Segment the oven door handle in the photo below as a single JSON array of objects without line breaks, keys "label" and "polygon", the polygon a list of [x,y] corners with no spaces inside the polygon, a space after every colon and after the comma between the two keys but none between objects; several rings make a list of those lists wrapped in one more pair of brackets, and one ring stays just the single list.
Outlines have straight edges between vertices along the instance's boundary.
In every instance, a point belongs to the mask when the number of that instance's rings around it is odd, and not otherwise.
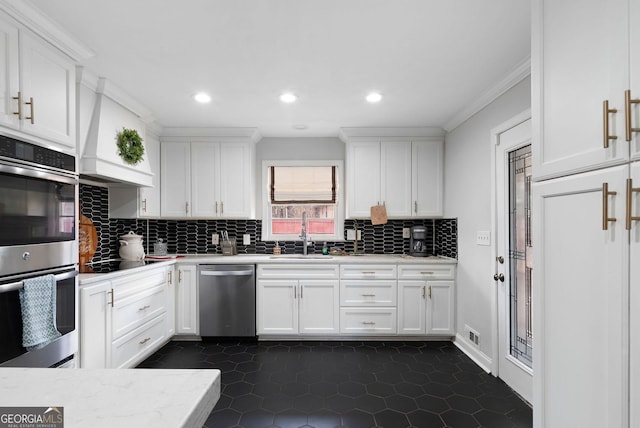
[{"label": "oven door handle", "polygon": [[[9,283],[0,285],[0,294],[13,291],[22,289],[24,286],[24,281],[16,281],[18,282]],[[78,275],[78,271],[74,270],[54,275],[56,282],[72,278]]]}]

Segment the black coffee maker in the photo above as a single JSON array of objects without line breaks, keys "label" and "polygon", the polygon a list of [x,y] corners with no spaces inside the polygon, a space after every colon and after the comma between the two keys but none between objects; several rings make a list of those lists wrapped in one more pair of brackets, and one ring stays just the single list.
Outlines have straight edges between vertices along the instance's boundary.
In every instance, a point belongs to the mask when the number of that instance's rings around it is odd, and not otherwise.
[{"label": "black coffee maker", "polygon": [[410,232],[410,256],[424,257],[428,255],[427,240],[427,231],[426,227],[422,226],[412,226]]}]

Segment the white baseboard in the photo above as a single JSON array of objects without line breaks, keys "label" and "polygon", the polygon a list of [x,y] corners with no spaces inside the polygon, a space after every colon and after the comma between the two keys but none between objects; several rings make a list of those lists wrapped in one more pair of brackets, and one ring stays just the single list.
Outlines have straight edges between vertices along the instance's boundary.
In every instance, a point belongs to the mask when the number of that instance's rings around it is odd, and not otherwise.
[{"label": "white baseboard", "polygon": [[486,372],[491,374],[492,359],[488,356],[479,350],[475,345],[471,345],[461,334],[457,334],[453,342],[455,346],[459,348],[463,352]]}]

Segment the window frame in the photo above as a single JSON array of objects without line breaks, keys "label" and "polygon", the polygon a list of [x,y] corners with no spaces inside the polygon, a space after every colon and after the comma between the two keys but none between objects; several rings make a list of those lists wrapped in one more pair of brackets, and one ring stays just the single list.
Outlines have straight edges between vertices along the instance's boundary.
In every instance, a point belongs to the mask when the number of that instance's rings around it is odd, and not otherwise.
[{"label": "window frame", "polygon": [[299,167],[312,166],[335,166],[337,178],[336,181],[335,228],[333,234],[309,234],[311,241],[326,241],[337,242],[344,241],[344,211],[345,207],[344,194],[344,182],[345,178],[344,163],[342,160],[262,160],[262,187],[261,191],[262,203],[262,221],[261,240],[266,242],[285,241],[296,241],[300,240],[300,236],[293,234],[280,234],[274,236],[271,229],[272,215],[272,205],[270,195],[270,166],[295,166]]}]

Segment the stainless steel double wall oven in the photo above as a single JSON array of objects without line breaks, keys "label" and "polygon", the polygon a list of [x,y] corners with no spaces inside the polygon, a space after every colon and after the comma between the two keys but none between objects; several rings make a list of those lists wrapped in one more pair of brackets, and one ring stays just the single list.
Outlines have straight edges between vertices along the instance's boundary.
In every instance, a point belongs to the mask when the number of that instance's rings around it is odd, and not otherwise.
[{"label": "stainless steel double wall oven", "polygon": [[[78,181],[75,157],[67,154],[0,135],[0,366],[37,367],[72,366],[74,355],[78,348],[77,326],[78,322],[78,245],[77,241]],[[22,320],[19,293],[26,279],[40,276],[53,273],[56,280],[56,327],[62,336],[40,349],[30,351],[22,346]]]}]

